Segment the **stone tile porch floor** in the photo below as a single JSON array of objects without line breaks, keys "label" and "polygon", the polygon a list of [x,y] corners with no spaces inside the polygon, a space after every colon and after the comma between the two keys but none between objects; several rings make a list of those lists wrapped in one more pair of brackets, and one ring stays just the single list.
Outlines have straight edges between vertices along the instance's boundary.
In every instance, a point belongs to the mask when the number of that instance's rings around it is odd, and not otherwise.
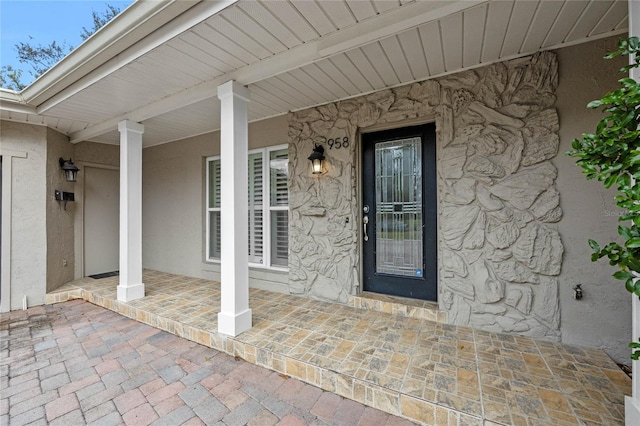
[{"label": "stone tile porch floor", "polygon": [[[324,302],[256,289],[250,289],[250,306],[253,312],[253,328],[233,338],[217,334],[217,316],[220,304],[220,288],[218,282],[146,270],[143,276],[147,295],[143,298],[126,304],[116,300],[117,276],[96,280],[88,278],[72,282],[47,295],[46,304],[80,298],[133,319],[297,379],[385,412],[424,424],[464,425],[608,425],[624,423],[624,395],[630,395],[631,381],[603,351],[447,325],[442,314],[425,304],[409,302],[408,306],[385,299],[351,298],[352,306]],[[364,308],[378,308],[384,312]]]}]

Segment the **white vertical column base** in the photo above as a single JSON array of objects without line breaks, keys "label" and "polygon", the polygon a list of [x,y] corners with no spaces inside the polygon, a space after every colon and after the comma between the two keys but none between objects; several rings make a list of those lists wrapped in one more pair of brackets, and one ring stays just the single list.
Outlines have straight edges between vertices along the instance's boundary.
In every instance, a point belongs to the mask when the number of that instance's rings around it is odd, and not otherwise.
[{"label": "white vertical column base", "polygon": [[118,301],[127,302],[145,297],[145,287],[143,282],[139,284],[125,286],[119,285],[117,287],[117,297]]},{"label": "white vertical column base", "polygon": [[636,425],[640,424],[640,406],[635,398],[629,396],[625,396],[625,425]]},{"label": "white vertical column base", "polygon": [[223,334],[231,336],[236,336],[248,330],[252,327],[252,312],[250,308],[237,314],[233,314],[222,312],[218,313],[218,331]]}]

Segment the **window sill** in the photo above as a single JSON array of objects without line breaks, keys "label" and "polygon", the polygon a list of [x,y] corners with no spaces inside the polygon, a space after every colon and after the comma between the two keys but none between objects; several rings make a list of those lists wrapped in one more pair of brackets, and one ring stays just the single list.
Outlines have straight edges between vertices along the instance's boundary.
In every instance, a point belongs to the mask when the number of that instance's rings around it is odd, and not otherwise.
[{"label": "window sill", "polygon": [[[264,270],[272,272],[289,273],[289,268],[271,266],[271,267],[264,265],[252,263],[248,264],[249,269],[258,270]],[[222,261],[214,259],[208,259],[204,261],[204,265],[220,265]]]}]

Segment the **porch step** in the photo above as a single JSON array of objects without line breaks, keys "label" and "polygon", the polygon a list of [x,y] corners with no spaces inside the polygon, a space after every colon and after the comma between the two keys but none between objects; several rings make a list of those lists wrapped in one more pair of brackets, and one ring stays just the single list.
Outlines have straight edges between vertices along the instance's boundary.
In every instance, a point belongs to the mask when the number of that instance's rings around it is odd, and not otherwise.
[{"label": "porch step", "polygon": [[407,317],[432,321],[447,324],[447,312],[439,309],[438,304],[434,302],[368,292],[363,292],[358,295],[349,297],[348,305],[356,308],[387,313]]}]

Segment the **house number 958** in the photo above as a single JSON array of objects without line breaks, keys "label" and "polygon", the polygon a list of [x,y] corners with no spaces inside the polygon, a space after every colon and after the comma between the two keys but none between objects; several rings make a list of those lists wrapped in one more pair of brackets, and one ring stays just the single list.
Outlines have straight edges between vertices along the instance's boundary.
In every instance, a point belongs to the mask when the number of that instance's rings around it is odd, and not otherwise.
[{"label": "house number 958", "polygon": [[330,149],[333,149],[348,148],[349,144],[349,138],[345,136],[346,137],[332,139],[328,139],[327,144],[329,145]]}]

